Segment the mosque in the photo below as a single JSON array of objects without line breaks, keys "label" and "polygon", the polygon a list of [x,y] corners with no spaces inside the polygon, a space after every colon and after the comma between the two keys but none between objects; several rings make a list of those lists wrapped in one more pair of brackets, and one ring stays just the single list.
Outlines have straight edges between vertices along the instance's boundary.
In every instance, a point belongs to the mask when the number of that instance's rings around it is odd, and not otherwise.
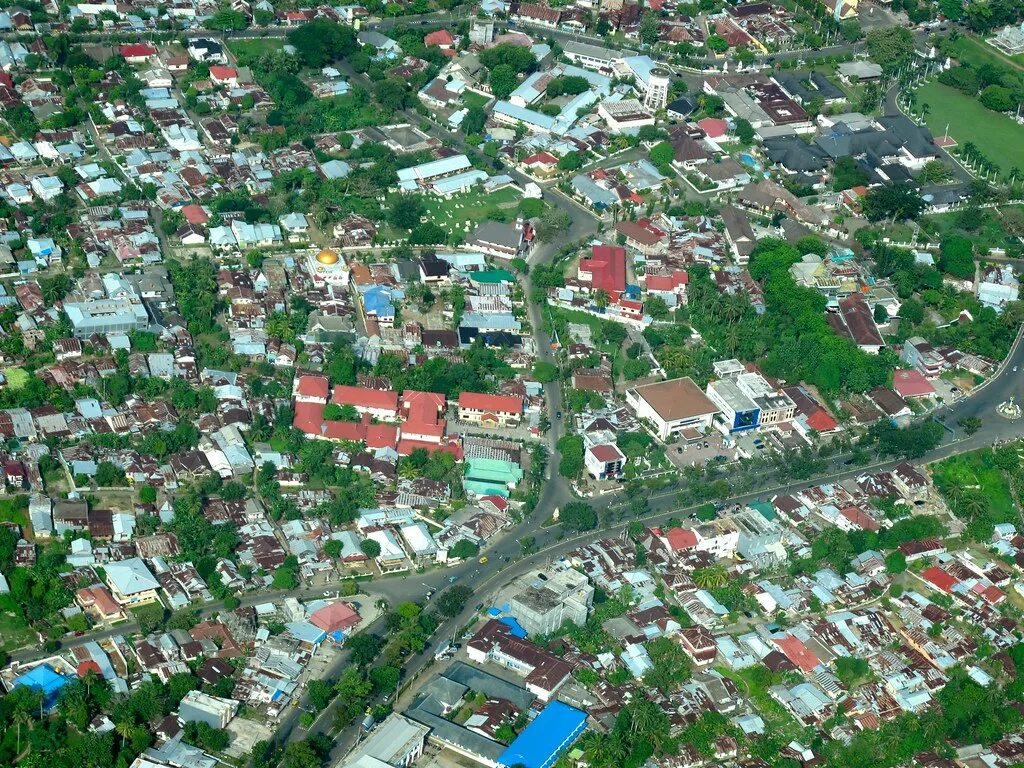
[{"label": "mosque", "polygon": [[318,251],[312,250],[307,255],[308,268],[315,284],[323,284],[343,286],[348,286],[350,271],[348,266],[336,250],[326,248]]}]

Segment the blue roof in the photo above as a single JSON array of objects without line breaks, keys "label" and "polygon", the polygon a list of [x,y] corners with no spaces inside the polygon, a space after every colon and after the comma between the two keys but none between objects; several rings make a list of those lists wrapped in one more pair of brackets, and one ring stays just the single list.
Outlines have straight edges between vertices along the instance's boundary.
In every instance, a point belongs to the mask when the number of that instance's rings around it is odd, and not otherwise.
[{"label": "blue roof", "polygon": [[71,682],[72,678],[60,674],[47,664],[41,664],[28,672],[16,678],[13,683],[13,687],[25,686],[43,693],[44,703],[47,708],[51,707],[56,702],[60,689]]},{"label": "blue roof", "polygon": [[520,763],[528,768],[549,768],[566,749],[570,746],[586,727],[587,713],[558,701],[549,704],[522,732],[508,748],[498,757],[498,765],[511,767]]},{"label": "blue roof", "polygon": [[510,632],[513,636],[521,639],[525,639],[528,633],[518,622],[516,618],[512,616],[505,616],[499,620],[510,628]]},{"label": "blue roof", "polygon": [[312,644],[318,644],[326,638],[326,632],[307,621],[299,621],[286,624],[286,628],[292,636],[301,642],[306,642]]}]

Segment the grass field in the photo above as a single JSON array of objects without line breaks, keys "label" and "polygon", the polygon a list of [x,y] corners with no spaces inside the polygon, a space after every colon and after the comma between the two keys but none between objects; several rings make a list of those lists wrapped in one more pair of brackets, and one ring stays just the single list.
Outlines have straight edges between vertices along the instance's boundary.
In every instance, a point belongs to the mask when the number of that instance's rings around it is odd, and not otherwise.
[{"label": "grass field", "polygon": [[973,142],[986,157],[1005,172],[1014,167],[1024,168],[1024,128],[1007,116],[990,111],[975,99],[954,89],[933,81],[917,89],[917,104],[929,104],[930,110],[926,120],[928,127],[935,136],[945,135],[948,126],[949,135],[959,143]]},{"label": "grass field", "polygon": [[489,218],[501,217],[501,212],[517,208],[521,195],[516,189],[506,188],[490,194],[475,191],[454,196],[448,199],[429,197],[425,198],[427,218],[450,231],[464,231],[467,224],[471,227]]},{"label": "grass field", "polygon": [[37,635],[25,622],[17,612],[17,606],[9,595],[0,596],[0,648],[7,650],[13,650],[37,642]]},{"label": "grass field", "polygon": [[28,525],[28,515],[27,513],[28,501],[27,497],[20,497],[23,501],[18,504],[18,498],[8,498],[0,499],[0,522],[5,523],[14,523],[25,529]]},{"label": "grass field", "polygon": [[979,67],[985,64],[994,64],[1024,70],[1024,65],[1019,57],[1011,57],[1006,55],[979,39],[972,36],[962,36],[954,41],[946,42],[943,47],[944,51],[964,64],[969,64],[974,67]]},{"label": "grass field", "polygon": [[490,100],[489,98],[481,94],[466,89],[461,96],[462,103],[467,107],[472,107],[476,106],[483,108]]},{"label": "grass field", "polygon": [[30,375],[24,369],[17,367],[4,368],[4,375],[7,380],[8,386],[13,390],[18,390],[25,386],[29,379]]},{"label": "grass field", "polygon": [[284,44],[284,40],[277,38],[262,38],[264,39],[240,40],[235,40],[228,42],[228,47],[232,54],[244,65],[250,60],[282,49]]}]

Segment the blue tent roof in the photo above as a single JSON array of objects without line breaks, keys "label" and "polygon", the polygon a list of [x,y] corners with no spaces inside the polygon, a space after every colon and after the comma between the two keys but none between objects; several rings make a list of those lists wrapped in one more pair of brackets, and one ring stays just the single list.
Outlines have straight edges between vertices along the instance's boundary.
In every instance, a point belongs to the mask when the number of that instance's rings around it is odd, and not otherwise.
[{"label": "blue tent roof", "polygon": [[570,746],[586,727],[587,713],[557,701],[549,704],[522,732],[508,748],[498,758],[498,765],[509,767],[520,763],[528,768],[548,768],[556,761],[560,754]]},{"label": "blue tent roof", "polygon": [[48,665],[42,664],[16,678],[13,683],[13,687],[24,686],[43,693],[45,706],[50,707],[56,702],[60,689],[69,683],[73,678],[61,675]]}]

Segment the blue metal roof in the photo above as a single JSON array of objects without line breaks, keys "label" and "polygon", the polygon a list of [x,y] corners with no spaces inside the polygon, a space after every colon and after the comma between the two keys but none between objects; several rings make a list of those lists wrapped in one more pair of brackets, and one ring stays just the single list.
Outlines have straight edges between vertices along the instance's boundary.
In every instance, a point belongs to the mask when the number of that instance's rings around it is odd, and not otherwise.
[{"label": "blue metal roof", "polygon": [[586,727],[587,713],[558,701],[549,704],[520,734],[498,759],[499,766],[510,766],[521,764],[529,768],[549,768],[557,759],[576,739]]}]

